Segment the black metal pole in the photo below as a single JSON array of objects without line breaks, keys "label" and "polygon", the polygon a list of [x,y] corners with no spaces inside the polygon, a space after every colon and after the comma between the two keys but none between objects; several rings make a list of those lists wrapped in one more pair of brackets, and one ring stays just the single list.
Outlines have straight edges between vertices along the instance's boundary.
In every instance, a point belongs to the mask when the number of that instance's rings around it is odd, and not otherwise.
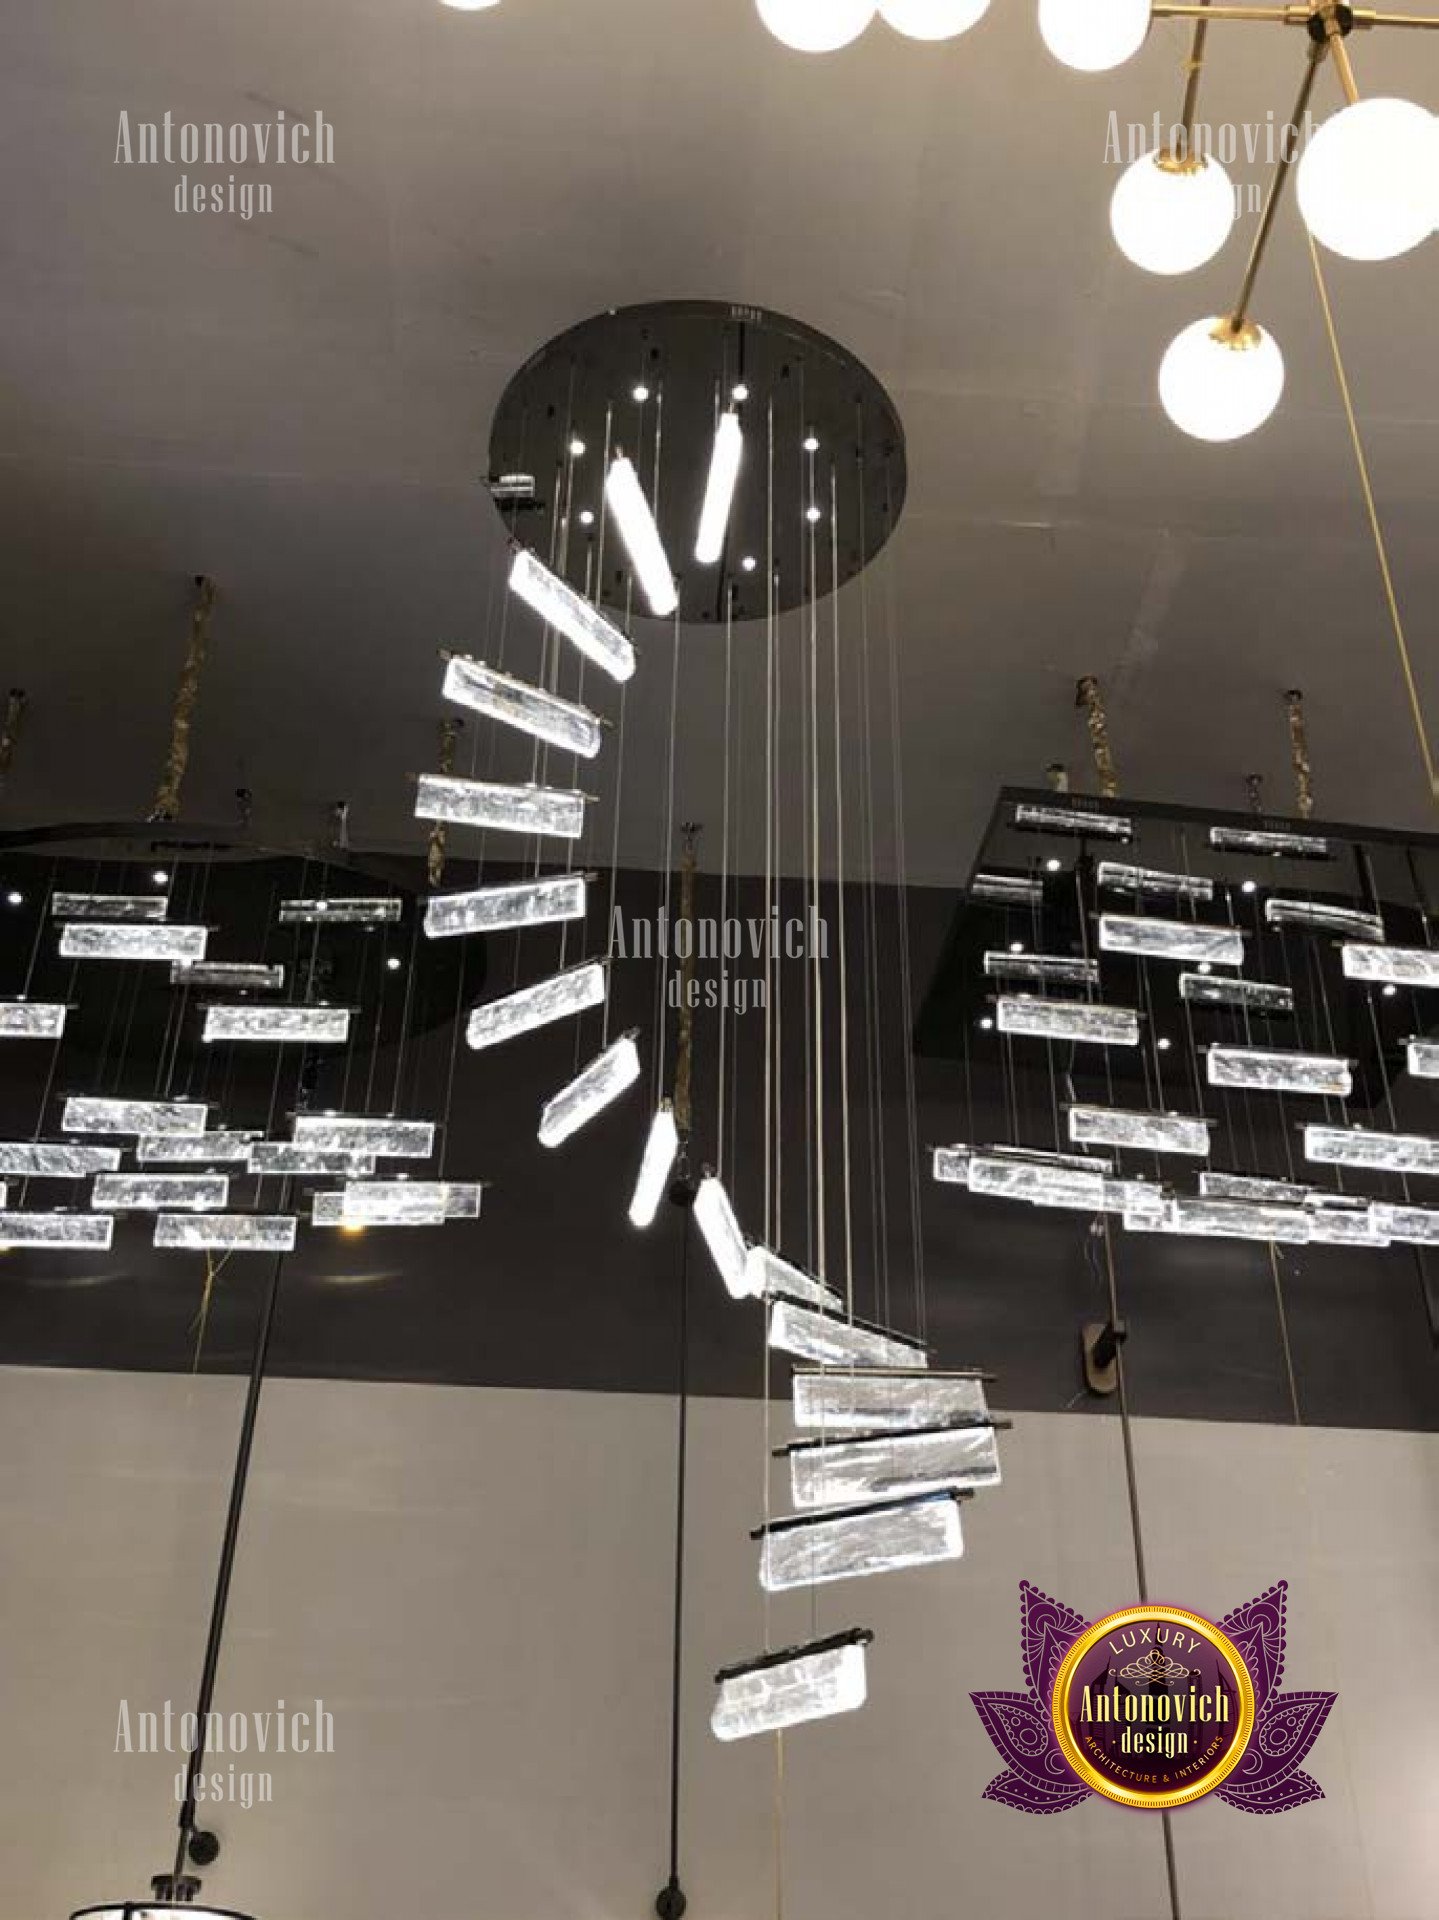
[{"label": "black metal pole", "polygon": [[678,1428],[677,1432],[671,1735],[670,1749],[669,1880],[654,1904],[659,1920],[680,1920],[688,1905],[679,1876],[679,1846],[682,1708],[689,1375],[689,1251],[694,1188],[683,1172],[671,1188],[671,1197],[682,1215],[679,1287]]},{"label": "black metal pole", "polygon": [[183,1879],[186,1853],[195,1822],[195,1783],[202,1769],[206,1750],[206,1724],[213,1698],[251,1459],[257,1417],[286,1255],[277,1254],[269,1279],[259,1321],[233,1473],[197,1703],[195,1741],[187,1765],[184,1794],[179,1816],[179,1832],[172,1879],[176,1885]]}]

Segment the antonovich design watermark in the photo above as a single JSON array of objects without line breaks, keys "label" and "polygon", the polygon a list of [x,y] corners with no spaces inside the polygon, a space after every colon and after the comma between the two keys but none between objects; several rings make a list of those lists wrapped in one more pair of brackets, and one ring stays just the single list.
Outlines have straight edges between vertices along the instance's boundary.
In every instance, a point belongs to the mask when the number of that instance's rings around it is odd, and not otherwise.
[{"label": "antonovich design watermark", "polygon": [[[205,1716],[203,1748],[205,1761],[225,1762],[196,1776],[195,1802],[223,1802],[247,1809],[273,1801],[273,1779],[271,1773],[236,1764],[234,1756],[331,1754],[334,1750],[334,1718],[318,1697],[309,1707],[292,1709],[281,1698],[271,1710],[225,1714],[213,1711]],[[177,1712],[168,1698],[159,1709],[132,1710],[127,1698],[119,1703],[113,1752],[129,1754],[167,1753],[188,1757],[196,1748],[200,1727],[195,1711]],[[177,1804],[183,1803],[188,1758],[177,1767],[174,1792]]]},{"label": "antonovich design watermark", "polygon": [[[225,124],[178,121],[168,108],[158,121],[133,121],[127,108],[120,110],[114,157],[115,165],[218,168],[330,166],[334,164],[334,128],[317,109],[312,119],[289,116],[281,108],[273,121]],[[240,179],[231,170],[222,178],[193,178],[185,170],[174,185],[174,209],[180,213],[233,213],[245,220],[274,211],[272,185],[268,180]]]},{"label": "antonovich design watermark", "polygon": [[[640,960],[672,963],[665,996],[671,1008],[723,1008],[736,1013],[768,1007],[773,973],[781,962],[823,962],[829,957],[827,920],[811,907],[801,916],[782,916],[776,906],[766,914],[723,918],[673,916],[663,907],[652,917],[627,915],[617,905],[611,913],[609,954],[613,961]],[[711,972],[703,979],[684,967],[687,961],[711,963]]]},{"label": "antonovich design watermark", "polygon": [[[1113,108],[1108,117],[1104,157],[1107,164],[1128,167],[1145,155],[1169,152],[1179,159],[1214,159],[1228,169],[1241,161],[1273,170],[1282,158],[1292,163],[1315,132],[1315,123],[1308,111],[1298,125],[1270,111],[1264,121],[1211,123],[1197,122],[1187,130],[1182,123],[1167,124],[1157,110],[1151,121],[1122,123]],[[1269,188],[1259,183],[1234,183],[1235,218],[1261,211]]]}]

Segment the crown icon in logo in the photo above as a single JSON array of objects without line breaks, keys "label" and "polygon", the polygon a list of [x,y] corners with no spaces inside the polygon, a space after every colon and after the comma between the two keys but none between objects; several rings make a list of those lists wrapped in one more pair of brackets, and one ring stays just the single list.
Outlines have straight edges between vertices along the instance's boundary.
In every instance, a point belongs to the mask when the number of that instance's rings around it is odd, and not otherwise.
[{"label": "crown icon in logo", "polygon": [[1197,1670],[1187,1668],[1156,1648],[1147,1655],[1122,1668],[1118,1674],[1121,1679],[1141,1681],[1152,1684],[1161,1684],[1173,1681],[1180,1681],[1192,1677]]}]

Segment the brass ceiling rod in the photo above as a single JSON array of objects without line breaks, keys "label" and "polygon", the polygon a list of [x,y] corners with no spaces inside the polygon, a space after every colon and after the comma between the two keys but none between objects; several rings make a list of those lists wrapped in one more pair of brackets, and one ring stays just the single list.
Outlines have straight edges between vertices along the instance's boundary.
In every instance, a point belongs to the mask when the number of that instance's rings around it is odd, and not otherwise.
[{"label": "brass ceiling rod", "polygon": [[[1203,0],[1154,0],[1152,15],[1155,19],[1197,20],[1206,19],[1230,22],[1309,28],[1321,7],[1302,4],[1271,6],[1223,4],[1206,5]],[[1349,26],[1356,30],[1394,27],[1427,30],[1439,30],[1439,16],[1405,14],[1354,7],[1341,9],[1349,18]]]},{"label": "brass ceiling rod", "polygon": [[187,650],[173,704],[169,746],[162,776],[154,799],[150,819],[167,823],[178,819],[182,786],[189,760],[191,728],[207,649],[217,585],[209,576],[197,575],[194,580],[195,591]]},{"label": "brass ceiling rod", "polygon": [[1320,66],[1330,47],[1326,38],[1311,39],[1304,76],[1288,131],[1294,137],[1283,141],[1269,193],[1236,300],[1224,327],[1235,339],[1254,329],[1247,316],[1258,274],[1268,246],[1283,193],[1297,156],[1298,131],[1304,120]]}]

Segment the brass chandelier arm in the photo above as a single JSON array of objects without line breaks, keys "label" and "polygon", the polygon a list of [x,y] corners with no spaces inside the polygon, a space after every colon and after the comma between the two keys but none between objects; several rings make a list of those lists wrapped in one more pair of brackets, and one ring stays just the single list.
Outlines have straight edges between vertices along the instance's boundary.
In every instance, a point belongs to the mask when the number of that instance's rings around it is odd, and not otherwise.
[{"label": "brass chandelier arm", "polygon": [[1345,42],[1344,31],[1339,19],[1337,7],[1331,4],[1322,11],[1324,29],[1334,60],[1337,74],[1348,104],[1356,104],[1360,97],[1356,79]]},{"label": "brass chandelier arm", "polygon": [[1200,84],[1203,71],[1209,25],[1207,0],[1201,9],[1202,16],[1195,21],[1189,56],[1186,65],[1186,81],[1180,122],[1183,132],[1184,151],[1180,155],[1171,148],[1170,157],[1172,161],[1192,160],[1192,138],[1196,117]]},{"label": "brass chandelier arm", "polygon": [[[1198,21],[1205,19],[1309,28],[1315,9],[1302,4],[1271,6],[1224,4],[1207,5],[1200,0],[1154,0],[1152,14],[1154,18]],[[1392,27],[1439,31],[1439,15],[1412,15],[1355,7],[1352,11],[1352,25],[1355,30]]]},{"label": "brass chandelier arm", "polygon": [[1303,81],[1279,159],[1237,298],[1229,317],[1229,330],[1237,335],[1244,329],[1259,270],[1262,264],[1288,178],[1296,161],[1299,136],[1320,66],[1329,50],[1328,40],[1310,40]]}]

